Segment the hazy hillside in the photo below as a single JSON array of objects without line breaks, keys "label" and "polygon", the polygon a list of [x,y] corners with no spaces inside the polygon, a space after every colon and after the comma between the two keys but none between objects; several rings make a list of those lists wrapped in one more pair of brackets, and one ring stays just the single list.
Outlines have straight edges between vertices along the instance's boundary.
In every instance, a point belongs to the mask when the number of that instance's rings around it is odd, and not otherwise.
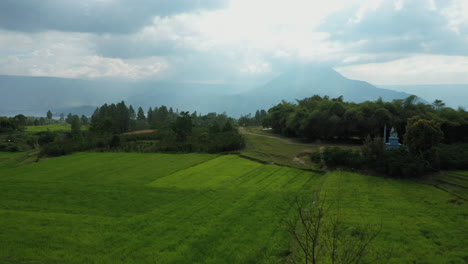
[{"label": "hazy hillside", "polygon": [[323,96],[338,97],[343,95],[345,101],[363,102],[369,100],[375,100],[381,97],[386,101],[408,97],[410,94],[387,89],[378,88],[366,82],[362,81],[348,79],[343,76],[331,68],[327,68],[314,66],[304,66],[300,67],[295,67],[284,73],[262,86],[239,95],[236,99],[242,107],[240,108],[253,111],[251,107],[254,103],[259,107],[267,109],[276,104],[281,100],[293,101],[296,99],[300,99],[317,94]]},{"label": "hazy hillside", "polygon": [[43,115],[49,108],[55,113],[62,113],[91,114],[95,107],[106,103],[124,100],[129,104],[146,108],[163,105],[171,106],[180,110],[196,111],[204,113],[211,112],[226,112],[233,116],[251,113],[260,108],[267,109],[283,100],[292,101],[317,94],[335,97],[343,95],[346,101],[362,102],[368,100],[374,100],[380,97],[388,101],[409,96],[409,94],[386,89],[378,88],[366,82],[347,79],[332,69],[313,66],[295,67],[273,79],[262,86],[246,90],[244,85],[204,84],[182,83],[144,82],[127,82],[85,80],[43,77],[0,76],[0,115],[14,115],[20,113],[31,115]]},{"label": "hazy hillside", "polygon": [[205,101],[211,98],[229,94],[230,87],[226,85],[173,83],[151,82],[109,81],[86,80],[44,77],[6,76],[0,76],[0,115],[14,115],[20,113],[31,115],[43,115],[50,108],[54,113],[69,112],[90,115],[98,105],[124,100],[128,103],[145,107],[163,105],[178,107],[183,110],[214,111],[219,109],[211,110],[212,105]]},{"label": "hazy hillside", "polygon": [[384,88],[415,94],[417,94],[423,97],[427,100],[431,102],[437,99],[439,99],[445,102],[447,106],[454,108],[460,107],[468,108],[468,84],[444,84],[442,85],[416,85],[380,86]]},{"label": "hazy hillside", "polygon": [[366,82],[348,79],[332,69],[313,66],[299,67],[294,68],[274,79],[255,92],[271,95],[278,95],[282,94],[285,99],[291,99],[302,98],[308,96],[312,93],[322,95],[327,95],[331,97],[336,97],[343,95],[346,101],[351,101],[360,102],[368,100],[374,100],[380,97],[387,101],[395,99],[407,97],[408,93],[396,92],[391,90],[378,88]]}]

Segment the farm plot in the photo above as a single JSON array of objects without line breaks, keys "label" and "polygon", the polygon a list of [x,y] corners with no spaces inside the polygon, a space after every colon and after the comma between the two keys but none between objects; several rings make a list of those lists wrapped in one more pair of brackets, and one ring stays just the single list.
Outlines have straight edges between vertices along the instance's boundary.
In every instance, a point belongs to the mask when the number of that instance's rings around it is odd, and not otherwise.
[{"label": "farm plot", "polygon": [[281,263],[289,253],[290,236],[281,228],[281,222],[288,212],[284,198],[289,195],[309,196],[323,176],[295,169],[261,164],[234,156],[222,156],[203,154],[142,154],[120,153],[79,153],[74,155],[52,159],[18,167],[0,168],[0,262],[11,263],[31,262],[52,263]]},{"label": "farm plot", "polygon": [[[340,210],[348,224],[353,225],[364,223],[382,227],[381,232],[375,242],[373,250],[379,254],[383,263],[468,263],[468,221],[468,203],[464,200],[430,185],[423,184],[408,180],[373,177],[355,173],[336,171],[327,174],[325,182],[322,187],[321,197],[334,207]],[[372,263],[380,263],[380,261],[372,261]],[[462,175],[463,171],[457,173]]]}]

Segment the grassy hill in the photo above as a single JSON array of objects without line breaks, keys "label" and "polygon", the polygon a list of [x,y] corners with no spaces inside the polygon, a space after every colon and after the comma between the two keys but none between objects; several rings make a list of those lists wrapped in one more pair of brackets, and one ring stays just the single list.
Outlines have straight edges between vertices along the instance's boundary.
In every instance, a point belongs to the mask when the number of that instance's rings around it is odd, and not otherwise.
[{"label": "grassy hill", "polygon": [[347,224],[352,225],[361,222],[383,225],[372,251],[386,257],[384,263],[466,263],[468,256],[466,243],[468,205],[465,201],[435,187],[410,181],[382,178],[338,171],[321,174],[291,168],[259,163],[232,155],[184,154],[88,153],[80,153],[68,156],[21,164],[23,153],[13,154],[0,153],[0,263],[267,263],[285,263],[291,251],[296,250],[291,237],[283,228],[282,221],[293,213],[287,205],[286,197],[296,196],[306,199],[319,190],[322,201],[339,205]]}]

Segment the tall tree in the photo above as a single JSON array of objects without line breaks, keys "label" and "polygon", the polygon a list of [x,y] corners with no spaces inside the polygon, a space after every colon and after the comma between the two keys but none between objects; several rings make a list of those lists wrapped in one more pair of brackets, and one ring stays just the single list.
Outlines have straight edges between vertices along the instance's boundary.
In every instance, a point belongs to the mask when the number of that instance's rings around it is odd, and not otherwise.
[{"label": "tall tree", "polygon": [[143,107],[139,107],[138,109],[137,116],[137,120],[140,121],[146,121],[146,117],[144,112],[142,108]]},{"label": "tall tree", "polygon": [[136,113],[132,105],[130,105],[129,108],[129,112],[130,120],[135,120],[136,118]]},{"label": "tall tree", "polygon": [[66,116],[68,117],[65,119],[66,123],[71,124],[73,115],[70,113]]},{"label": "tall tree", "polygon": [[48,110],[46,115],[48,120],[49,124],[51,123],[52,117],[53,116],[51,111],[49,110]]},{"label": "tall tree", "polygon": [[80,132],[81,126],[80,117],[79,119],[78,115],[73,115],[71,118],[71,133],[74,134],[79,134]]},{"label": "tall tree", "polygon": [[83,114],[80,118],[80,120],[81,124],[86,126],[87,125],[89,124],[89,120],[88,117],[87,117],[84,115]]},{"label": "tall tree", "polygon": [[192,127],[193,127],[191,115],[187,112],[182,111],[178,117],[176,119],[173,126],[174,131],[177,135],[178,139],[181,141],[185,141],[188,135],[190,135],[192,131]]},{"label": "tall tree", "polygon": [[432,104],[434,108],[434,109],[439,110],[443,108],[444,106],[445,108],[445,104],[442,100],[436,99]]},{"label": "tall tree", "polygon": [[147,112],[147,120],[148,124],[152,124],[154,121],[154,117],[152,107],[149,107],[148,111]]}]

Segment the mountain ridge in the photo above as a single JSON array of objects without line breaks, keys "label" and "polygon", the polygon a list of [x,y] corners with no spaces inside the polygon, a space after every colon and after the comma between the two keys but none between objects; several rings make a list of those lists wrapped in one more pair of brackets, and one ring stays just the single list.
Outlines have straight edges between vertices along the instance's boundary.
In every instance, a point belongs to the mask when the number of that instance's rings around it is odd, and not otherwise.
[{"label": "mountain ridge", "polygon": [[95,108],[105,103],[112,103],[124,100],[128,104],[145,108],[163,105],[186,111],[197,111],[202,113],[215,112],[223,112],[236,117],[250,113],[254,113],[257,109],[268,109],[283,100],[292,101],[315,95],[334,97],[343,96],[345,101],[359,102],[381,98],[385,101],[405,98],[411,94],[376,87],[364,81],[350,80],[331,68],[314,66],[295,66],[262,85],[246,90],[238,84],[211,84],[144,81],[140,82],[72,79],[52,77],[41,77],[0,75],[0,93],[4,96],[0,97],[0,115],[13,115],[21,113],[28,115],[42,115],[49,109],[56,113],[65,113],[69,111],[78,114],[90,115]]}]

